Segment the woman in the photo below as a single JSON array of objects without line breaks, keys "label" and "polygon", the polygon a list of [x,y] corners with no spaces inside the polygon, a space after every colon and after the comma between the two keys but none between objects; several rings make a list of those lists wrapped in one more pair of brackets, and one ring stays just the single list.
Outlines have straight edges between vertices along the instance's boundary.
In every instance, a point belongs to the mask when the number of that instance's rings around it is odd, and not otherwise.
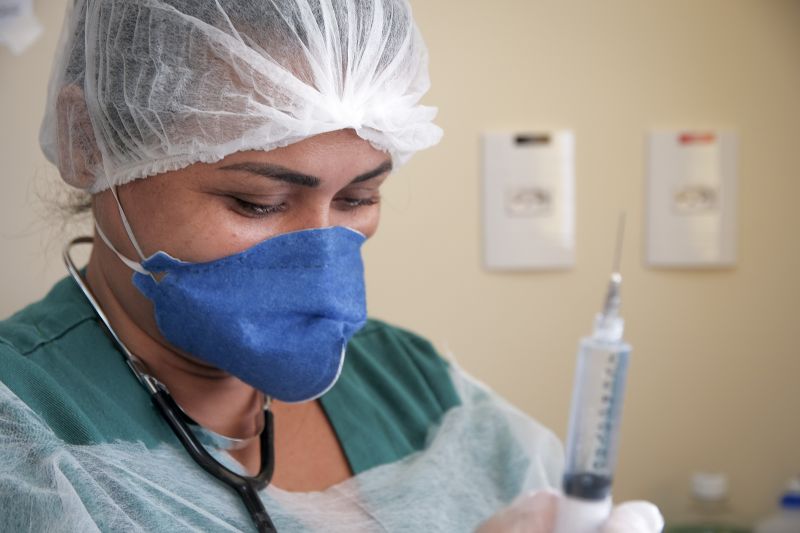
[{"label": "woman", "polygon": [[[378,228],[381,183],[416,151],[438,143],[441,131],[431,122],[436,112],[417,103],[428,87],[426,52],[405,0],[235,0],[207,2],[192,0],[77,0],[67,14],[52,77],[40,142],[68,184],[90,193],[96,232],[88,265],[56,285],[48,296],[0,324],[0,523],[3,531],[164,531],[311,530],[334,531],[471,531],[523,492],[558,486],[563,453],[556,437],[444,362],[424,338],[366,317],[360,247]],[[557,496],[542,492],[520,501],[482,526],[486,530],[551,531]],[[627,506],[612,514],[626,531],[658,531],[657,511]],[[651,524],[626,526],[626,513]]]}]

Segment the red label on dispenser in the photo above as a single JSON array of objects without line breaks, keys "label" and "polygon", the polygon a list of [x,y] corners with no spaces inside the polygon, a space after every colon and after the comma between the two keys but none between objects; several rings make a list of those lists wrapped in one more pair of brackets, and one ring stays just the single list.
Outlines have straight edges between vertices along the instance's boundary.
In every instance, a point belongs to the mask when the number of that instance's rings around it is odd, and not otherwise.
[{"label": "red label on dispenser", "polygon": [[712,143],[716,141],[716,135],[713,133],[681,133],[678,139],[680,144],[684,145],[691,144],[708,144]]}]

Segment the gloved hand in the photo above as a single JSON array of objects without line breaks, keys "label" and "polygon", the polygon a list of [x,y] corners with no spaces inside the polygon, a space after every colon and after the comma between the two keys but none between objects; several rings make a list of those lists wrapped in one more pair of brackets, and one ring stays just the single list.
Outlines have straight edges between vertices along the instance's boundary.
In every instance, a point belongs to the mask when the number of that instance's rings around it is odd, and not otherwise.
[{"label": "gloved hand", "polygon": [[[552,533],[555,526],[559,503],[563,495],[555,491],[538,491],[524,494],[519,497],[509,506],[499,512],[481,525],[475,533]],[[651,503],[643,501],[630,501],[613,507],[610,515],[601,529],[600,533],[660,533],[664,526],[664,520],[657,507]]]}]

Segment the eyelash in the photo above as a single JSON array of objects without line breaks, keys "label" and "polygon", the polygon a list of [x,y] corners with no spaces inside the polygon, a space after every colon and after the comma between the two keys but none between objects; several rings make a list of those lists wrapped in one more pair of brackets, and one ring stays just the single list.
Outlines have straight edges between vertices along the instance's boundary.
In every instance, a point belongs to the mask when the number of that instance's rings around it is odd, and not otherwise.
[{"label": "eyelash", "polygon": [[[231,198],[235,201],[238,207],[243,211],[245,215],[254,218],[261,218],[285,211],[288,206],[284,203],[272,205],[257,204],[232,196]],[[344,211],[354,210],[363,207],[371,206],[379,203],[380,197],[372,197],[370,198],[342,198],[334,200],[337,202],[343,202],[346,206]]]},{"label": "eyelash", "polygon": [[371,206],[379,203],[379,197],[372,197],[368,198],[342,198],[335,201],[337,201],[345,203],[349,209],[355,209],[361,207]]},{"label": "eyelash", "polygon": [[285,203],[270,205],[257,204],[240,199],[236,197],[231,197],[235,202],[240,210],[244,212],[244,215],[255,218],[265,217],[277,213],[285,211],[286,205]]}]

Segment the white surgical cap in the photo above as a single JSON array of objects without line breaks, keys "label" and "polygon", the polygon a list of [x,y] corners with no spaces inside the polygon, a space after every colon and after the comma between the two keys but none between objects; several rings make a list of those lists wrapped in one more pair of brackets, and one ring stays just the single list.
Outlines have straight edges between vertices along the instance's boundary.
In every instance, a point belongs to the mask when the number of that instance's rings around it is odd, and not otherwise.
[{"label": "white surgical cap", "polygon": [[63,178],[72,185],[93,192],[199,162],[213,163],[238,150],[272,150],[324,132],[349,129],[391,155],[396,164],[402,164],[415,152],[438,143],[442,131],[432,123],[437,109],[418,104],[429,87],[427,52],[406,0],[76,0],[68,9],[51,77],[40,141],[46,157],[58,166]]}]

